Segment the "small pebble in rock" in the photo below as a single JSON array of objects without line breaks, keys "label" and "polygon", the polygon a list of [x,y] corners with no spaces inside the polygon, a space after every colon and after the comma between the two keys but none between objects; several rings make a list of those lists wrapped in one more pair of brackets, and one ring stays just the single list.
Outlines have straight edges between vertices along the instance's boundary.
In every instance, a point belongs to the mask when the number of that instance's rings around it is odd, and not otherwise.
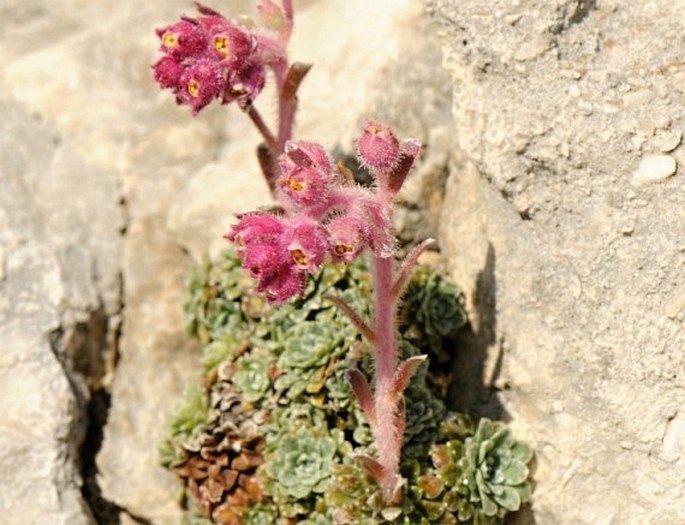
[{"label": "small pebble in rock", "polygon": [[664,153],[670,152],[676,148],[681,143],[682,137],[682,132],[679,130],[673,130],[658,137],[657,141],[659,149]]},{"label": "small pebble in rock", "polygon": [[633,174],[631,183],[637,186],[661,181],[674,174],[676,170],[676,162],[674,158],[668,155],[653,155],[642,159],[638,168]]},{"label": "small pebble in rock", "polygon": [[674,291],[671,296],[667,301],[665,307],[665,315],[671,319],[676,319],[680,313],[680,312],[685,311],[685,284],[682,284],[679,288]]}]

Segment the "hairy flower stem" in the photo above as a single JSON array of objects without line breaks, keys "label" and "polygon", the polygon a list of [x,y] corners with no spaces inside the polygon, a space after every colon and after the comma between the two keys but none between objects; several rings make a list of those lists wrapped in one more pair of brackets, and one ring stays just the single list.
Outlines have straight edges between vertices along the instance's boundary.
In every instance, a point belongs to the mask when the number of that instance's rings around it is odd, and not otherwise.
[{"label": "hairy flower stem", "polygon": [[262,136],[263,139],[269,150],[275,153],[278,153],[275,138],[258,111],[253,105],[249,105],[246,109],[246,113]]},{"label": "hairy flower stem", "polygon": [[289,92],[287,80],[288,65],[285,61],[281,67],[274,68],[278,92],[278,131],[276,141],[276,148],[278,155],[284,151],[285,143],[292,138],[293,129],[297,103],[297,99],[294,93]]},{"label": "hairy flower stem", "polygon": [[377,424],[374,430],[378,453],[378,460],[383,470],[383,474],[380,483],[387,503],[391,500],[397,483],[402,435],[399,435],[398,406],[399,399],[391,394],[394,376],[397,366],[396,335],[396,314],[397,302],[393,294],[393,270],[394,258],[374,256],[373,261],[374,290],[375,298],[375,390],[374,401]]},{"label": "hairy flower stem", "polygon": [[294,23],[294,17],[293,4],[292,0],[283,0],[283,9],[286,20],[287,28],[287,35],[289,36],[292,30]]}]

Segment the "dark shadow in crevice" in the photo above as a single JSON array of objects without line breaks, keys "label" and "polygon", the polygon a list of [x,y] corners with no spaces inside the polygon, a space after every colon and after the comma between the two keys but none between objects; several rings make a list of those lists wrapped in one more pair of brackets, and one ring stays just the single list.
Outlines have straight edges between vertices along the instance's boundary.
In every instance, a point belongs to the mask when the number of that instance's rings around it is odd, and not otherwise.
[{"label": "dark shadow in crevice", "polygon": [[[448,388],[447,402],[450,409],[460,412],[466,412],[477,418],[486,417],[497,420],[507,421],[511,418],[499,399],[495,385],[502,369],[503,353],[501,345],[497,345],[496,292],[496,280],[495,275],[496,255],[493,245],[489,244],[483,269],[478,274],[474,292],[473,303],[478,313],[479,325],[477,332],[470,322],[457,336],[455,344],[458,349],[452,363],[450,384]],[[486,364],[488,360],[488,353],[493,351],[493,347],[499,351],[496,360],[490,371],[486,373]]]},{"label": "dark shadow in crevice", "polygon": [[88,408],[88,424],[86,436],[81,449],[83,482],[82,493],[98,525],[121,525],[121,515],[126,513],[133,522],[143,525],[153,525],[150,520],[132,513],[125,508],[105,498],[97,481],[98,470],[96,463],[96,457],[101,447],[104,435],[104,429],[107,422],[111,400],[111,395],[102,387],[97,391],[92,393]]},{"label": "dark shadow in crevice", "polygon": [[536,525],[537,523],[532,507],[530,503],[529,503],[522,506],[521,509],[513,513],[507,515],[504,520],[504,525]]},{"label": "dark shadow in crevice", "polygon": [[589,16],[590,11],[597,9],[597,4],[596,0],[580,0],[576,9],[572,16],[569,19],[569,25],[577,24],[582,22],[586,18]]},{"label": "dark shadow in crevice", "polygon": [[[473,300],[480,321],[477,331],[470,323],[460,332],[456,340],[457,350],[453,361],[447,399],[449,408],[458,412],[470,413],[476,420],[483,417],[506,422],[510,421],[511,417],[500,400],[497,387],[504,363],[504,343],[497,336],[497,309],[496,254],[493,246],[489,242],[484,266],[477,276]],[[528,503],[518,511],[507,515],[504,521],[504,525],[536,525],[536,520],[532,507]],[[493,362],[490,366],[486,366],[488,361]]]},{"label": "dark shadow in crevice", "polygon": [[118,505],[105,499],[97,481],[98,471],[95,460],[97,454],[102,444],[104,430],[107,420],[110,404],[110,395],[102,388],[92,394],[87,409],[88,425],[86,435],[81,448],[81,466],[83,481],[82,494],[96,520],[99,525],[117,525],[121,523],[120,514],[123,510]]}]

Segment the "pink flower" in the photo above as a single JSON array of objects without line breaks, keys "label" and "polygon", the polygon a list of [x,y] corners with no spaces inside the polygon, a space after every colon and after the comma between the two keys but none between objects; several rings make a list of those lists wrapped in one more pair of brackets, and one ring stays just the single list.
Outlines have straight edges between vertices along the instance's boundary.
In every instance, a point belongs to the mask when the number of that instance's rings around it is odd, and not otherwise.
[{"label": "pink flower", "polygon": [[175,58],[182,60],[192,57],[197,57],[205,52],[207,45],[207,35],[198,24],[188,20],[182,20],[163,28],[157,29],[156,32],[161,41],[160,50],[166,54]]},{"label": "pink flower", "polygon": [[222,71],[218,64],[208,59],[200,59],[192,66],[186,69],[180,79],[181,89],[179,94],[183,100],[193,108],[193,114],[196,114],[222,92],[226,81]]},{"label": "pink flower", "polygon": [[296,216],[291,220],[291,226],[286,235],[287,248],[290,255],[295,266],[301,270],[311,273],[316,272],[322,265],[329,249],[328,236],[325,228],[316,221],[300,216]]},{"label": "pink flower", "polygon": [[171,88],[177,90],[180,88],[181,80],[184,70],[183,66],[174,58],[170,56],[163,56],[153,67],[155,80],[159,83],[162,88]]},{"label": "pink flower", "polygon": [[285,146],[285,153],[279,157],[279,166],[282,173],[286,174],[290,171],[295,169],[304,167],[317,169],[326,174],[332,172],[332,164],[328,155],[324,148],[320,144],[304,141],[288,142]]},{"label": "pink flower", "polygon": [[268,277],[258,281],[257,292],[264,292],[269,303],[279,305],[296,295],[301,294],[304,290],[306,283],[306,273],[292,266],[284,265],[279,272],[273,274]]},{"label": "pink flower", "polygon": [[264,87],[265,81],[265,71],[263,65],[255,61],[250,63],[241,69],[231,71],[228,77],[227,84],[222,97],[222,103],[229,103],[235,101],[242,107],[246,107],[254,100]]},{"label": "pink flower", "polygon": [[368,123],[363,130],[357,144],[358,156],[363,165],[375,171],[384,173],[392,171],[399,163],[401,156],[400,143],[390,128],[383,124],[373,121]]},{"label": "pink flower", "polygon": [[264,213],[253,213],[240,216],[239,221],[224,238],[235,243],[237,247],[238,255],[243,255],[246,248],[255,243],[277,243],[281,237],[285,229],[281,221],[276,217],[272,215]]},{"label": "pink flower", "polygon": [[284,194],[299,206],[304,207],[312,206],[320,202],[325,199],[328,191],[327,176],[323,175],[320,171],[313,168],[297,167],[292,170],[287,174],[283,173],[279,179],[279,186]]},{"label": "pink flower", "polygon": [[209,37],[210,47],[214,57],[228,67],[239,69],[247,64],[256,48],[256,39],[246,31],[242,29],[237,25],[221,18],[222,23],[214,22],[207,30]]},{"label": "pink flower", "polygon": [[244,249],[243,267],[249,271],[252,277],[260,281],[267,281],[276,274],[280,272],[284,266],[288,266],[287,253],[282,248],[279,243],[259,242],[255,242]]},{"label": "pink flower", "polygon": [[231,21],[210,8],[197,3],[198,10],[202,16],[196,19],[184,18],[177,23],[155,30],[161,41],[160,49],[165,55],[153,66],[155,79],[162,88],[169,88],[176,94],[178,102],[190,105],[195,115],[214,99],[219,97],[222,103],[236,102],[242,107],[248,106],[263,89],[265,82],[265,68],[268,64],[260,43],[271,43],[284,52],[282,43],[262,38],[245,27]]},{"label": "pink flower", "polygon": [[334,219],[328,223],[327,228],[329,234],[331,247],[330,252],[333,263],[348,263],[356,259],[367,246],[368,242],[367,223],[361,218],[350,215]]},{"label": "pink flower", "polygon": [[[311,257],[312,263],[319,262],[318,254],[306,243],[296,243],[299,236],[308,232],[295,226],[288,227],[284,220],[261,212],[242,216],[239,222],[224,238],[235,243],[238,255],[243,258],[243,268],[247,269],[253,278],[257,280],[257,292],[264,292],[269,302],[279,304],[302,291],[306,283],[307,265],[299,266],[296,261],[302,262],[302,257]],[[292,242],[292,249],[287,245]]]},{"label": "pink flower", "polygon": [[324,203],[328,195],[330,186],[333,181],[330,174],[332,166],[327,154],[321,145],[309,142],[301,141],[297,143],[287,142],[285,153],[279,157],[278,162],[281,173],[278,183],[281,190],[292,202],[301,207],[305,208]]}]

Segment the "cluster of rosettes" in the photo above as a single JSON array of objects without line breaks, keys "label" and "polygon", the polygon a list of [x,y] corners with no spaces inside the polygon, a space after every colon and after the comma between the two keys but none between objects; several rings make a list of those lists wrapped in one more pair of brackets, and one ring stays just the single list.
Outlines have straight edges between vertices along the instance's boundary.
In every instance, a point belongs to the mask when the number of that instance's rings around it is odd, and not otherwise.
[{"label": "cluster of rosettes", "polygon": [[342,165],[334,166],[324,148],[318,144],[304,141],[286,144],[285,152],[278,158],[279,177],[278,186],[287,214],[279,217],[268,213],[258,212],[242,215],[238,223],[225,237],[236,244],[238,253],[243,259],[243,265],[258,282],[257,292],[265,293],[270,302],[279,304],[303,290],[307,274],[316,272],[327,259],[335,263],[347,263],[353,261],[368,247],[375,256],[390,257],[394,250],[394,239],[391,229],[391,201],[409,171],[420,147],[412,139],[400,142],[388,127],[377,123],[368,123],[358,143],[358,152],[362,163],[376,175],[377,189],[372,192],[356,186],[349,172]]},{"label": "cluster of rosettes", "polygon": [[216,11],[198,4],[198,10],[202,16],[195,18],[184,17],[174,24],[155,30],[161,41],[160,50],[164,55],[153,67],[155,80],[163,87],[173,90],[179,104],[188,104],[195,114],[217,97],[223,104],[235,101],[245,108],[259,93],[265,84],[265,66],[268,60],[258,43],[257,35],[245,27],[226,19]]}]

